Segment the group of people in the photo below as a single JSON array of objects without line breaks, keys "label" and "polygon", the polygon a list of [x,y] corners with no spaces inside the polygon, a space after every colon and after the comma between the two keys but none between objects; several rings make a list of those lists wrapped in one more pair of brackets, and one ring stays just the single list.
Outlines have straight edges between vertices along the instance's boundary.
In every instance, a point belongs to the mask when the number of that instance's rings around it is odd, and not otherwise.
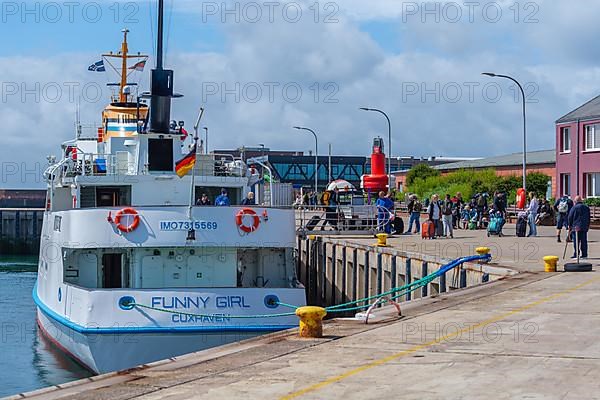
[{"label": "group of people", "polygon": [[[483,228],[486,222],[485,215],[496,215],[506,220],[507,196],[505,192],[494,192],[491,206],[488,211],[488,195],[484,193],[475,194],[469,202],[465,201],[460,192],[452,197],[448,194],[441,200],[436,193],[423,205],[415,194],[409,195],[407,205],[409,216],[409,220],[406,234],[419,233],[421,228],[420,220],[422,209],[427,209],[428,219],[434,223],[436,236],[454,237],[454,229],[474,229]],[[588,254],[588,242],[587,238],[590,225],[590,209],[583,201],[582,196],[576,196],[572,201],[567,195],[557,199],[553,206],[544,198],[541,202],[533,191],[528,194],[529,201],[522,213],[523,218],[526,218],[529,228],[528,237],[537,237],[537,224],[546,218],[556,215],[557,242],[561,243],[561,232],[563,228],[568,231],[567,240],[573,241],[575,248],[573,258],[577,257],[586,258]]]},{"label": "group of people", "polygon": [[[429,199],[425,199],[425,204],[421,203],[415,194],[409,195],[407,204],[409,216],[409,221],[406,234],[416,233],[420,233],[420,218],[423,208],[427,209],[428,219],[434,223],[435,229],[434,237],[443,236],[454,238],[454,229],[477,229],[483,227],[484,223],[484,217],[488,209],[488,195],[485,193],[476,194],[470,201],[466,202],[461,193],[458,191],[454,197],[447,193],[442,200],[436,193]],[[506,214],[506,207],[507,205],[506,194],[501,192],[495,192],[493,200],[493,204],[491,212],[498,213],[503,216]]]},{"label": "group of people", "polygon": [[[222,188],[219,195],[215,198],[214,202],[212,202],[207,194],[203,193],[200,198],[196,202],[196,206],[231,206],[231,201],[225,188]],[[240,205],[247,206],[255,205],[255,196],[253,192],[249,192],[243,200]]]}]

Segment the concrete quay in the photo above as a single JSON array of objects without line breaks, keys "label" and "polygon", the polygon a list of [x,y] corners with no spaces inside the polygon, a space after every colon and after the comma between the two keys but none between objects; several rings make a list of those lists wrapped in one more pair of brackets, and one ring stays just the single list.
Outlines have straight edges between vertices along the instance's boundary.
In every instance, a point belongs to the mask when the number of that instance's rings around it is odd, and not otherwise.
[{"label": "concrete quay", "polygon": [[[528,239],[490,238],[511,247],[518,239],[537,243],[539,254],[529,264],[521,253],[513,263],[522,273],[477,286],[402,303],[403,319],[395,317],[393,308],[377,309],[376,314],[386,317],[381,322],[367,325],[351,319],[336,319],[325,322],[323,339],[299,339],[295,329],[151,364],[128,371],[109,374],[13,397],[39,399],[247,399],[387,399],[396,398],[419,399],[478,399],[490,397],[505,399],[600,399],[597,387],[600,376],[600,273],[544,273],[541,257],[551,254],[562,256],[563,246],[557,245],[550,229],[542,228],[542,237]],[[459,230],[453,239],[441,239],[427,243],[450,243],[467,240]],[[597,245],[591,242],[590,260],[598,270]],[[395,246],[409,240],[420,241],[412,236],[402,236],[389,241]],[[480,231],[464,231],[464,235],[485,235]],[[500,257],[499,265],[506,266],[510,260]],[[598,240],[598,233],[590,234],[592,242]],[[352,240],[373,242],[372,237]]]}]

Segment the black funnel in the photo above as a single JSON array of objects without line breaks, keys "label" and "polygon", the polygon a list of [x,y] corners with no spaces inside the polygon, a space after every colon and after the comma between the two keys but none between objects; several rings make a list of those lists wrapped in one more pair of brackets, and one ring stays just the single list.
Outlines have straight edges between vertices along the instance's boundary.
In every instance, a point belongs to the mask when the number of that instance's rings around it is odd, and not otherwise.
[{"label": "black funnel", "polygon": [[173,71],[163,69],[163,42],[164,20],[164,0],[158,0],[158,16],[156,68],[152,70],[151,77],[151,93],[150,116],[150,132],[168,134],[170,130],[171,98],[173,97]]}]

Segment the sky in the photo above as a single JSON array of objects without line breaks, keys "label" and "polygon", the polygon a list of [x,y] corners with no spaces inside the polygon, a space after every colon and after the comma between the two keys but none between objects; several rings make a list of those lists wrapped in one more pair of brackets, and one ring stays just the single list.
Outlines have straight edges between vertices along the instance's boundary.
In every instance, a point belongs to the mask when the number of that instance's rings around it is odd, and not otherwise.
[{"label": "sky", "polygon": [[[554,148],[554,121],[600,93],[599,47],[595,44],[600,33],[600,1],[443,1],[357,0],[321,1],[230,1],[166,0],[166,65],[175,70],[175,89],[185,97],[173,101],[172,118],[185,121],[190,131],[200,107],[206,108],[203,124],[209,127],[211,149],[263,145],[274,150],[313,150],[313,137],[291,127],[298,125],[310,127],[319,134],[321,155],[326,153],[329,142],[337,155],[369,155],[374,136],[387,136],[387,124],[382,115],[360,111],[359,107],[379,108],[387,112],[393,124],[392,155],[485,157],[521,151],[522,124],[520,94],[510,81],[482,76],[481,71],[515,76],[526,89],[529,150]],[[119,49],[123,28],[129,28],[130,52],[155,53],[156,1],[38,2],[29,1],[3,1],[0,7],[0,34],[4,38],[0,52],[1,95],[0,114],[0,188],[41,188],[47,155],[59,153],[60,143],[73,137],[78,102],[82,124],[97,124],[111,93],[106,84],[116,79],[115,74],[89,72],[86,67],[100,59],[100,54]],[[153,57],[145,71],[130,77],[147,91]]]}]

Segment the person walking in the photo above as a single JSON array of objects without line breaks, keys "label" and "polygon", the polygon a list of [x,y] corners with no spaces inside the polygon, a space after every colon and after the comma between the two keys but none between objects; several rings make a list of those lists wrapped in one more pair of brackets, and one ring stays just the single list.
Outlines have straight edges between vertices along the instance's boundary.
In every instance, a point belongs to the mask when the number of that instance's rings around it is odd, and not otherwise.
[{"label": "person walking", "polygon": [[584,204],[581,196],[575,196],[575,203],[568,215],[569,234],[570,234],[574,244],[574,253],[572,257],[576,259],[579,254],[581,258],[586,259],[588,256],[588,242],[587,238],[590,225],[590,210],[588,206]]},{"label": "person walking", "polygon": [[[557,232],[557,242],[561,244],[561,233],[563,227],[566,230],[568,230],[568,217],[570,212],[574,205],[573,201],[569,198],[570,197],[566,195],[558,199],[557,199],[554,205],[554,209],[557,214],[557,222],[556,226]],[[567,238],[568,241],[568,235]]]},{"label": "person walking", "polygon": [[432,197],[428,207],[429,220],[433,222],[435,227],[435,230],[433,238],[439,236],[442,229],[440,229],[441,223],[440,218],[441,220],[441,209],[439,201],[439,197],[436,193]]},{"label": "person walking", "polygon": [[539,203],[535,192],[530,192],[529,194],[530,202],[527,211],[529,230],[527,237],[537,237],[537,232],[536,219],[539,206]]},{"label": "person walking", "polygon": [[409,218],[408,229],[406,230],[406,234],[411,234],[413,222],[415,225],[415,229],[414,233],[420,233],[420,215],[422,208],[422,204],[418,201],[418,197],[414,194],[409,196],[408,209]]},{"label": "person walking", "polygon": [[441,209],[442,213],[443,228],[443,232],[444,236],[448,238],[448,237],[453,238],[453,203],[450,194],[446,194],[445,200],[443,201]]}]

